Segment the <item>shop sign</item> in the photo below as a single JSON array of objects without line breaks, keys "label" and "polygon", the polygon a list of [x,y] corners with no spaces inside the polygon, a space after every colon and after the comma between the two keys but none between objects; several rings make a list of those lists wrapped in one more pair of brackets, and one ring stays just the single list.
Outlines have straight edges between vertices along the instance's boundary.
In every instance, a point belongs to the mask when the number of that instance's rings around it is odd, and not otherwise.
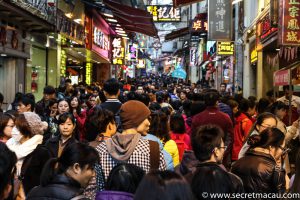
[{"label": "shop sign", "polygon": [[208,3],[208,40],[212,40],[231,41],[232,39],[232,5],[231,1],[225,0],[209,0]]},{"label": "shop sign", "polygon": [[272,27],[271,25],[271,21],[269,13],[266,15],[260,20],[259,21],[256,26],[256,29],[257,43],[263,43],[272,36],[273,36],[273,32],[274,33],[279,29],[276,27]]},{"label": "shop sign", "polygon": [[258,59],[258,54],[255,48],[251,51],[250,58],[250,62],[253,63],[257,61]]},{"label": "shop sign", "polygon": [[75,41],[81,45],[83,44],[84,39],[85,35],[85,31],[83,26],[79,24],[78,24],[64,15],[64,14],[59,12],[58,14],[57,31],[61,33],[67,38]]},{"label": "shop sign", "polygon": [[146,66],[145,60],[143,59],[139,59],[137,64],[137,68],[145,68]]},{"label": "shop sign", "polygon": [[275,71],[274,74],[273,78],[274,86],[276,86],[289,85],[290,75],[289,70],[278,70],[280,71]]},{"label": "shop sign", "polygon": [[121,38],[114,38],[112,45],[113,47],[113,51],[112,49],[113,55],[113,62],[111,63],[118,65],[124,65],[125,51],[124,45]]},{"label": "shop sign", "polygon": [[191,47],[193,48],[190,48],[190,66],[195,66],[196,60],[196,53],[197,49],[195,47]]},{"label": "shop sign", "polygon": [[298,0],[283,0],[279,3],[281,3],[280,10],[281,8],[280,17],[280,21],[281,27],[280,25],[279,43],[282,45],[299,45],[300,43],[300,1]]},{"label": "shop sign", "polygon": [[175,8],[171,5],[148,5],[147,7],[147,11],[151,14],[153,15],[153,21],[156,22],[180,22],[181,20],[181,9],[179,8]]},{"label": "shop sign", "polygon": [[86,63],[86,81],[85,79],[86,84],[90,85],[91,83],[91,79],[92,67],[92,63]]},{"label": "shop sign", "polygon": [[93,36],[93,42],[102,49],[105,50],[109,50],[109,40],[108,35],[105,34],[101,31],[102,30],[96,27],[94,27]]},{"label": "shop sign", "polygon": [[217,55],[233,55],[234,53],[234,42],[217,42]]},{"label": "shop sign", "polygon": [[193,21],[192,30],[194,32],[203,32],[208,30],[207,28],[208,24],[207,26],[207,20],[200,20],[198,19]]},{"label": "shop sign", "polygon": [[133,60],[137,59],[137,44],[136,44],[129,45],[129,48],[130,60],[133,59]]}]

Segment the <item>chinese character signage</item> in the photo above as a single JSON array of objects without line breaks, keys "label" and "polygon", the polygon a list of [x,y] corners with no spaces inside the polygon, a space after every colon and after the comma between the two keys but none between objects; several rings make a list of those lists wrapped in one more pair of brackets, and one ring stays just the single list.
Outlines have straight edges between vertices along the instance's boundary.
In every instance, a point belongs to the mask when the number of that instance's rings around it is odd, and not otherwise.
[{"label": "chinese character signage", "polygon": [[299,26],[300,20],[300,0],[283,0],[279,2],[281,3],[280,10],[280,27],[281,29],[279,35],[279,43],[282,45],[300,45],[300,24]]},{"label": "chinese character signage", "polygon": [[280,71],[275,71],[274,74],[273,78],[274,86],[289,85],[290,75],[290,74],[289,70],[278,70]]},{"label": "chinese character signage", "polygon": [[207,32],[208,28],[207,19],[207,14],[205,13],[201,13],[203,14],[198,14],[194,19],[192,22],[192,32]]},{"label": "chinese character signage", "polygon": [[234,42],[217,42],[217,55],[233,55],[234,53]]},{"label": "chinese character signage", "polygon": [[232,39],[232,4],[231,0],[209,0],[208,3],[208,40],[227,41],[231,41]]},{"label": "chinese character signage", "polygon": [[195,66],[196,60],[196,49],[197,48],[193,47],[191,48],[190,49],[190,66]]},{"label": "chinese character signage", "polygon": [[124,65],[125,51],[124,44],[122,40],[122,38],[114,38],[113,42],[112,44],[113,48],[112,52],[113,56],[112,58],[113,60],[112,64],[120,65]]},{"label": "chinese character signage", "polygon": [[257,46],[260,42],[262,44],[267,41],[270,37],[274,36],[275,33],[276,35],[278,28],[276,27],[272,27],[271,25],[271,21],[269,13],[268,13],[261,19],[260,19],[256,25],[256,30]]},{"label": "chinese character signage", "polygon": [[250,58],[250,62],[251,64],[256,62],[258,59],[258,54],[256,49],[255,48],[251,51]]},{"label": "chinese character signage", "polygon": [[151,14],[153,15],[153,21],[156,22],[179,22],[181,21],[180,8],[175,8],[171,5],[151,5],[147,6],[147,11]]},{"label": "chinese character signage", "polygon": [[108,35],[107,35],[102,32],[100,28],[96,27],[94,27],[93,36],[93,43],[95,44],[102,49],[107,50],[109,50],[109,39]]}]

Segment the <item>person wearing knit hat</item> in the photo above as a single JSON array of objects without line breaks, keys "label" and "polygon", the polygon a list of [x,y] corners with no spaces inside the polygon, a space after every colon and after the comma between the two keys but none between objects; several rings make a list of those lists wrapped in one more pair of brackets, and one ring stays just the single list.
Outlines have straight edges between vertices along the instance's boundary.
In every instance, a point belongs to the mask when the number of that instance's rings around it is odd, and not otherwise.
[{"label": "person wearing knit hat", "polygon": [[[122,105],[120,109],[120,116],[123,129],[122,133],[116,133],[113,137],[102,142],[96,147],[100,160],[99,164],[101,165],[103,171],[104,177],[102,177],[102,173],[96,171],[96,180],[101,180],[100,186],[103,186],[111,170],[119,163],[125,162],[142,168],[146,173],[150,171],[150,169],[166,170],[166,165],[163,153],[156,142],[154,142],[141,138],[148,133],[150,126],[150,122],[148,119],[151,113],[147,106],[140,101],[130,100]],[[95,199],[96,191],[103,188],[98,188],[91,180],[90,184],[86,190],[89,198]],[[150,163],[150,156],[156,158],[155,167]],[[152,152],[149,148],[157,150]],[[157,149],[152,147],[157,146]]]},{"label": "person wearing knit hat", "polygon": [[[36,113],[32,112],[25,112],[17,116],[15,123],[15,128],[19,131],[20,137],[15,137],[8,140],[7,145],[9,149],[16,153],[17,158],[17,162],[16,166],[17,170],[17,174],[22,180],[18,195],[20,198],[24,198],[27,193],[35,186],[39,185],[39,180],[42,169],[44,165],[50,157],[50,155],[47,149],[41,146],[43,139],[43,134],[48,126],[46,122],[42,122],[40,118]],[[22,167],[24,165],[27,167]],[[26,165],[24,164],[26,161]]]},{"label": "person wearing knit hat", "polygon": [[[132,129],[137,128],[141,125],[145,125],[142,127],[146,130],[141,130],[141,128],[137,131],[141,131],[140,134],[145,135],[146,135],[148,130],[149,130],[150,124],[151,123],[147,120],[151,113],[148,107],[143,104],[142,102],[134,100],[130,100],[121,106],[120,111],[120,116],[122,124],[123,129],[125,133],[128,132],[128,129]],[[145,123],[141,123],[145,121]],[[147,128],[148,123],[149,125]]]}]

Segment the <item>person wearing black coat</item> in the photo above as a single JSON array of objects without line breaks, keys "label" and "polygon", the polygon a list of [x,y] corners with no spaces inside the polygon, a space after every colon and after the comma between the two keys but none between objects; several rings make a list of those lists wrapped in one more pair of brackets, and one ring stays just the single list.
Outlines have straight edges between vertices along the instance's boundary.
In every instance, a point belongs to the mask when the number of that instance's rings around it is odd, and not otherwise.
[{"label": "person wearing black coat", "polygon": [[58,157],[60,156],[63,149],[68,146],[72,144],[77,142],[73,135],[74,131],[76,127],[76,122],[74,116],[70,113],[65,113],[61,115],[60,116],[58,121],[59,123],[59,129],[60,135],[50,139],[47,141],[46,146],[49,151],[51,155],[51,157]]},{"label": "person wearing black coat", "polygon": [[250,193],[284,193],[286,188],[285,179],[286,172],[282,166],[283,155],[287,152],[285,147],[284,140],[284,135],[279,129],[275,128],[268,128],[259,135],[255,135],[250,137],[248,141],[250,148],[246,153],[244,157],[235,162],[232,168],[232,172],[241,178],[243,182],[244,186],[245,192]]},{"label": "person wearing black coat", "polygon": [[74,143],[65,148],[62,152],[61,157],[57,158],[53,158],[49,160],[43,169],[41,180],[41,185],[38,186],[32,189],[27,196],[27,200],[84,200],[88,200],[83,194],[83,189],[87,186],[91,179],[95,174],[94,168],[95,164],[99,162],[98,154],[94,148],[82,143]]}]

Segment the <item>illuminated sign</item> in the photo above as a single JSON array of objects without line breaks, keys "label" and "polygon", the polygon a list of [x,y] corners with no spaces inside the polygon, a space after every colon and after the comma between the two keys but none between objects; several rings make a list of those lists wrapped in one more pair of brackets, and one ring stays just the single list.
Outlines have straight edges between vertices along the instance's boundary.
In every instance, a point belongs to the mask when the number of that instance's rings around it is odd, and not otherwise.
[{"label": "illuminated sign", "polygon": [[217,42],[217,55],[233,55],[234,53],[234,42]]},{"label": "illuminated sign", "polygon": [[174,8],[173,6],[169,5],[150,5],[148,6],[147,7],[147,11],[151,14],[153,15],[153,21],[156,22],[179,22],[181,21],[180,8]]},{"label": "illuminated sign", "polygon": [[139,59],[138,61],[137,68],[145,68],[146,64],[144,59]]},{"label": "illuminated sign", "polygon": [[193,31],[207,31],[207,21],[204,22],[203,20],[196,20],[198,21],[194,21],[192,27]]},{"label": "illuminated sign", "polygon": [[256,28],[257,44],[260,43],[264,43],[270,37],[275,33],[277,32],[278,28],[274,27],[271,26],[271,24],[270,15],[268,14],[265,16],[257,23]]},{"label": "illuminated sign", "polygon": [[125,51],[124,45],[122,43],[122,39],[120,38],[114,38],[112,45],[113,47],[113,51],[112,49],[113,55],[113,62],[111,63],[118,65],[124,65]]},{"label": "illuminated sign", "polygon": [[102,49],[107,50],[109,50],[109,40],[108,35],[105,34],[101,31],[102,30],[96,27],[94,27],[93,36],[93,42]]},{"label": "illuminated sign", "polygon": [[300,11],[300,1],[298,0],[283,0],[279,2],[281,3],[280,8],[281,12],[280,13],[280,27],[281,29],[279,35],[279,43],[282,45],[299,45],[300,43]]},{"label": "illuminated sign", "polygon": [[257,49],[253,49],[251,52],[250,58],[251,58],[250,62],[253,63],[257,61],[258,59],[258,54],[256,50]]},{"label": "illuminated sign", "polygon": [[60,71],[60,75],[61,77],[65,77],[66,75],[66,60],[67,58],[65,50],[61,50],[61,56]]},{"label": "illuminated sign", "polygon": [[129,45],[129,47],[130,59],[137,59],[137,46],[138,48],[137,44],[131,44],[133,45]]},{"label": "illuminated sign", "polygon": [[91,79],[92,65],[91,63],[86,63],[86,84],[90,85],[91,83]]}]

